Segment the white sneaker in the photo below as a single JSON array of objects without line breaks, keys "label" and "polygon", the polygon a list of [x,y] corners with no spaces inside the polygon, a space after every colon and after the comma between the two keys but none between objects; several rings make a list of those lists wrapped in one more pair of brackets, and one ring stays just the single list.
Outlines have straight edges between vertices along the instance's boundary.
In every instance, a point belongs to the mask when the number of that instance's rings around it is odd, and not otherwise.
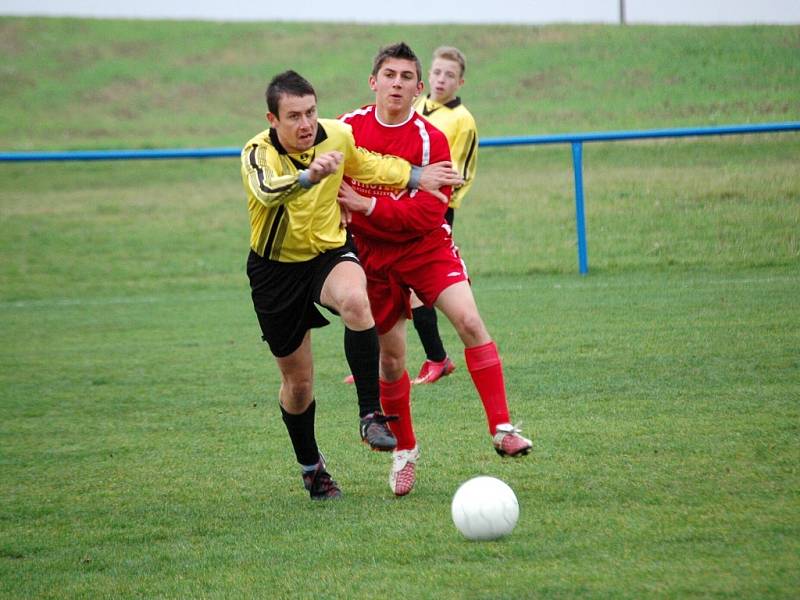
[{"label": "white sneaker", "polygon": [[496,452],[502,456],[517,457],[527,455],[530,451],[532,447],[532,441],[520,435],[521,431],[519,428],[509,423],[505,423],[497,426],[493,441]]},{"label": "white sneaker", "polygon": [[419,457],[419,450],[417,445],[413,449],[407,450],[395,450],[392,452],[393,456],[393,462],[389,478],[389,483],[390,487],[396,496],[402,496],[406,495],[412,490],[415,483],[415,471],[416,463]]}]

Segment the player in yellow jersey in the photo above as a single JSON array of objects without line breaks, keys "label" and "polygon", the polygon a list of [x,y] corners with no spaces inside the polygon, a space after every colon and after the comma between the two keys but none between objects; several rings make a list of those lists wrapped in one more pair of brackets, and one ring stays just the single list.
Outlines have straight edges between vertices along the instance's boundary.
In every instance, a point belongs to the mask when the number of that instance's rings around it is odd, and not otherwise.
[{"label": "player in yellow jersey", "polygon": [[[465,61],[463,53],[455,47],[441,46],[434,51],[428,78],[430,89],[428,96],[420,96],[415,103],[415,109],[446,135],[449,144],[454,168],[462,175],[463,183],[453,189],[445,219],[452,229],[454,221],[454,210],[459,208],[464,197],[472,185],[476,171],[478,139],[475,121],[457,94],[464,83]],[[431,307],[425,307],[417,297],[412,295],[412,313],[414,325],[426,354],[426,359],[412,383],[417,384],[432,383],[454,371],[455,365],[446,352],[438,330],[436,311]]]},{"label": "player in yellow jersey", "polygon": [[241,175],[248,198],[251,232],[247,268],[253,303],[263,336],[275,358],[281,374],[279,405],[296,457],[303,470],[303,482],[312,499],[336,498],[342,493],[327,471],[315,439],[315,406],[310,329],[329,324],[315,305],[322,305],[340,316],[345,326],[345,354],[355,379],[359,405],[361,439],[376,450],[391,451],[397,444],[380,409],[378,375],[378,339],[366,291],[366,278],[356,256],[348,247],[344,225],[347,219],[337,203],[337,192],[345,173],[368,183],[400,186],[419,186],[446,200],[437,188],[460,183],[461,179],[446,162],[420,169],[399,158],[382,156],[356,147],[350,126],[336,120],[318,119],[316,94],[310,83],[292,70],[274,76],[266,91],[269,128],[248,141],[241,154]]}]

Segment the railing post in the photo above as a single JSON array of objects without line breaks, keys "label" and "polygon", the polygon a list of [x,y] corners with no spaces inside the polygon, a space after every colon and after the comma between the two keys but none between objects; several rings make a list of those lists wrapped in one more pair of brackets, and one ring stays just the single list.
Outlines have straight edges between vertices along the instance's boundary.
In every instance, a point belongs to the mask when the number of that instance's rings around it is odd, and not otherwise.
[{"label": "railing post", "polygon": [[584,206],[583,179],[582,166],[582,142],[572,142],[572,149],[575,188],[576,223],[577,235],[578,255],[579,271],[582,276],[588,274],[588,263],[586,243]]}]

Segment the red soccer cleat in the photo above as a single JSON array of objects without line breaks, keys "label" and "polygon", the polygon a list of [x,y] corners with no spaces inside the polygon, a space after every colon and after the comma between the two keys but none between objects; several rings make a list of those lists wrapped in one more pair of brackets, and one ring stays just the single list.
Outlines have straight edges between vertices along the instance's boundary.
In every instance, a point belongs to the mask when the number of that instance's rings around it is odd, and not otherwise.
[{"label": "red soccer cleat", "polygon": [[448,356],[443,361],[439,362],[428,360],[424,362],[417,377],[412,382],[412,384],[431,384],[452,373],[456,368],[454,363]]}]

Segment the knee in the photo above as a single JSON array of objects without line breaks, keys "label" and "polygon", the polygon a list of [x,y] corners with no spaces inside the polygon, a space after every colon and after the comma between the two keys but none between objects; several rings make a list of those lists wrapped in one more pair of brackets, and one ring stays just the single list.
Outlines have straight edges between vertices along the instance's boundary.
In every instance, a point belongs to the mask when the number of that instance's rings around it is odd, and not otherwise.
[{"label": "knee", "polygon": [[477,311],[466,311],[455,316],[453,320],[453,325],[461,338],[468,346],[471,346],[488,340],[489,336],[485,326],[480,316]]},{"label": "knee", "polygon": [[339,308],[339,312],[346,325],[363,326],[371,325],[372,319],[368,297],[365,290],[361,289],[353,289],[348,292],[340,304]]},{"label": "knee", "polygon": [[282,382],[281,398],[287,409],[304,409],[310,403],[313,396],[313,387],[311,378],[302,377],[300,378],[284,378]]},{"label": "knee", "polygon": [[394,381],[400,378],[405,369],[405,357],[402,355],[384,352],[382,351],[380,359],[380,369],[382,378],[387,381]]}]

